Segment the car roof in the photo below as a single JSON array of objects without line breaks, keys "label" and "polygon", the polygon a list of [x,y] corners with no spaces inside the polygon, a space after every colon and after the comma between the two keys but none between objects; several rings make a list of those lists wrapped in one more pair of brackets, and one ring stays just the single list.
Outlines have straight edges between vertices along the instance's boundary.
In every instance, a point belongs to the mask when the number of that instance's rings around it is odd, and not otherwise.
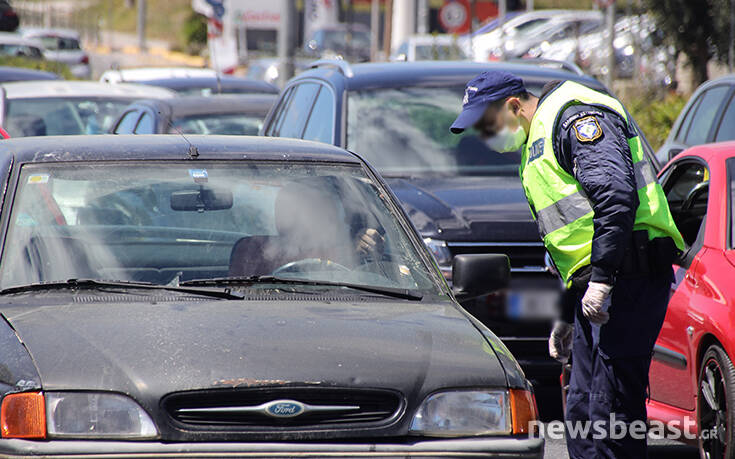
[{"label": "car roof", "polygon": [[[345,84],[348,90],[355,90],[385,87],[449,85],[464,84],[483,71],[492,70],[503,70],[517,75],[527,82],[539,83],[555,80],[572,80],[584,83],[596,89],[605,89],[601,83],[590,76],[580,75],[564,70],[545,67],[537,64],[497,62],[480,63],[464,61],[421,61],[413,62],[369,63],[350,65],[352,76],[345,77]],[[340,70],[331,64],[305,71],[299,74],[296,79],[315,77],[326,79],[341,75]]]},{"label": "car roof", "polygon": [[223,90],[232,89],[244,89],[270,94],[278,94],[278,88],[264,81],[247,78],[222,75],[219,79],[214,75],[209,76],[193,76],[162,78],[142,79],[136,80],[139,84],[144,84],[165,87],[174,90],[180,90],[200,88],[210,88],[215,90],[220,86]]},{"label": "car roof", "polygon": [[[80,135],[76,136],[63,136],[31,137],[10,139],[0,142],[0,155],[13,155],[18,162],[30,163],[126,160],[151,161],[170,160],[190,160],[194,168],[197,161],[210,159],[225,160],[311,161],[335,163],[361,164],[360,160],[354,155],[340,148],[322,143],[303,140],[248,136],[189,135],[185,137],[178,135]],[[196,147],[200,155],[194,161],[189,154],[189,144]]]},{"label": "car roof", "polygon": [[1,85],[7,99],[65,97],[116,98],[166,98],[177,96],[174,92],[164,88],[132,84],[118,84],[114,85],[90,81],[26,81],[5,83]]},{"label": "car roof", "polygon": [[24,45],[29,46],[42,47],[42,43],[38,40],[33,38],[27,38],[21,35],[16,33],[4,32],[0,32],[0,44],[9,44]]},{"label": "car roof", "polygon": [[58,80],[61,78],[54,73],[30,69],[7,66],[0,66],[0,82],[22,81],[45,80]]},{"label": "car roof", "polygon": [[271,94],[266,95],[260,94],[228,95],[198,96],[182,96],[165,100],[147,99],[135,103],[155,107],[167,106],[172,113],[174,117],[182,117],[196,115],[249,113],[265,115],[276,100],[278,96]]},{"label": "car roof", "polygon": [[41,37],[50,36],[66,38],[70,38],[78,40],[80,39],[80,33],[72,29],[56,28],[27,28],[20,31],[21,34],[26,37]]},{"label": "car roof", "polygon": [[140,80],[147,80],[169,78],[183,78],[199,76],[208,76],[212,77],[216,76],[216,72],[212,69],[191,67],[145,67],[143,68],[135,68],[115,70],[107,70],[101,76],[100,81],[106,81],[114,83],[123,82],[134,82]]},{"label": "car roof", "polygon": [[709,143],[690,147],[677,155],[676,158],[687,156],[699,156],[708,161],[720,159],[723,160],[731,157],[735,157],[735,141],[724,141],[726,142]]}]

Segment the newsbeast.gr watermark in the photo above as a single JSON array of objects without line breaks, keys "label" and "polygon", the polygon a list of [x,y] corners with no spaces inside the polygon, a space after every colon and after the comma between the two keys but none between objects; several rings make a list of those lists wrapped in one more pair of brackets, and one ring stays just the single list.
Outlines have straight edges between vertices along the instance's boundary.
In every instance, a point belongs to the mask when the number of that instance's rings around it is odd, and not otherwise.
[{"label": "newsbeast.gr watermark", "polygon": [[683,421],[675,420],[667,422],[652,420],[646,422],[638,420],[629,423],[616,419],[615,413],[611,413],[610,418],[601,420],[573,421],[567,420],[544,423],[539,421],[531,421],[529,427],[530,437],[539,437],[554,440],[563,440],[567,434],[570,439],[591,439],[596,440],[611,439],[616,440],[628,437],[636,439],[664,439],[683,441],[690,440],[696,440],[700,437],[705,440],[717,437],[718,433],[716,428],[706,429],[696,434],[696,419],[686,416]]}]

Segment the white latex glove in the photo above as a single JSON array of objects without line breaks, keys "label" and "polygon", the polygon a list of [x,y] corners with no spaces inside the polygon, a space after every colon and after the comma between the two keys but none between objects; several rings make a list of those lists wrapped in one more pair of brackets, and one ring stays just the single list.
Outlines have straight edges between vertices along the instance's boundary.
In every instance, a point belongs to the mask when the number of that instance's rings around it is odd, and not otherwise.
[{"label": "white latex glove", "polygon": [[589,282],[588,287],[582,299],[582,311],[584,315],[591,323],[599,325],[605,324],[609,319],[609,313],[603,310],[603,305],[612,290],[612,285],[594,282]]},{"label": "white latex glove", "polygon": [[561,363],[567,363],[571,354],[573,334],[573,325],[570,324],[563,321],[556,320],[552,329],[548,343],[550,356]]}]

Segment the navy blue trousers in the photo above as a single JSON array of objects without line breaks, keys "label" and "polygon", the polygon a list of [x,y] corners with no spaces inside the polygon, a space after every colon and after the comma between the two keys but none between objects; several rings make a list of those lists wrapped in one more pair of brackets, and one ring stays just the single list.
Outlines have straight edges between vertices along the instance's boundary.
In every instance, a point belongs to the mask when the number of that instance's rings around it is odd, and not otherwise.
[{"label": "navy blue trousers", "polygon": [[[646,401],[648,385],[648,374],[654,345],[663,323],[667,307],[673,276],[672,272],[653,277],[618,279],[606,306],[610,316],[609,321],[601,326],[591,324],[581,313],[581,299],[585,292],[579,292],[575,309],[575,322],[572,353],[572,369],[567,400],[566,418],[567,424],[566,438],[569,455],[573,459],[608,458],[647,458],[646,437],[638,438],[630,435],[630,426],[635,420],[646,421]],[[570,425],[579,427],[576,432],[570,429]],[[622,437],[623,425],[627,434]]]}]

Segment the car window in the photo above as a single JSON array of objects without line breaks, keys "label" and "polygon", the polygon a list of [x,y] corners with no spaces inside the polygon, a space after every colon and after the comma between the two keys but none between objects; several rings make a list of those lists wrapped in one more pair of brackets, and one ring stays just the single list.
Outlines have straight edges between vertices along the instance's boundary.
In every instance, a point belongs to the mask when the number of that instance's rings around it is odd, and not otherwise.
[{"label": "car window", "polygon": [[137,110],[133,110],[124,114],[124,115],[119,122],[115,128],[114,132],[118,134],[127,134],[132,133],[136,125],[139,118],[140,112]]},{"label": "car window", "polygon": [[294,88],[293,94],[290,102],[283,116],[283,120],[275,135],[282,137],[286,137],[297,138],[301,137],[306,120],[311,110],[314,98],[319,88],[319,84],[308,82],[300,84]]},{"label": "car window", "polygon": [[266,136],[277,136],[281,125],[283,121],[285,112],[289,105],[294,91],[294,87],[288,89],[282,97],[276,109],[269,125],[265,133]]},{"label": "car window", "polygon": [[688,130],[684,143],[690,146],[703,144],[707,142],[709,133],[719,109],[721,106],[725,97],[731,87],[723,85],[710,89],[703,94],[702,100],[693,116],[693,118]]},{"label": "car window", "polygon": [[677,227],[688,245],[692,245],[695,241],[707,209],[708,191],[696,192],[709,183],[709,174],[706,166],[699,162],[685,161],[674,165],[664,184],[664,189],[671,212]]},{"label": "car window", "polygon": [[137,124],[135,128],[135,134],[155,134],[155,123],[153,117],[148,112],[144,112]]},{"label": "car window", "polygon": [[[340,282],[436,292],[441,288],[384,195],[359,165],[329,165],[313,163],[197,160],[196,166],[187,161],[159,163],[148,161],[28,164],[21,167],[0,269],[0,288],[46,281],[64,281],[71,278],[85,278],[152,282],[157,284],[218,277],[272,275],[303,280]],[[366,247],[361,241],[367,233],[378,241]]]},{"label": "car window", "polygon": [[721,120],[715,140],[717,142],[735,140],[735,94],[730,100]]},{"label": "car window", "polygon": [[237,113],[233,114],[194,115],[174,119],[169,133],[199,134],[212,135],[257,135],[262,125],[263,116],[252,114],[242,114]]},{"label": "car window", "polygon": [[698,107],[701,102],[702,98],[698,97],[692,104],[685,116],[680,126],[676,136],[676,141],[683,143],[689,128],[694,117],[694,113],[697,111]]},{"label": "car window", "polygon": [[41,135],[71,135],[107,133],[113,123],[119,115],[132,101],[128,99],[120,99],[67,97],[57,98],[27,98],[9,99],[7,103],[7,110],[6,121],[9,133],[14,137]]},{"label": "car window", "polygon": [[303,138],[307,140],[313,140],[331,144],[333,140],[333,132],[334,124],[333,120],[334,102],[334,98],[331,91],[322,85],[315,102],[304,132]]}]

